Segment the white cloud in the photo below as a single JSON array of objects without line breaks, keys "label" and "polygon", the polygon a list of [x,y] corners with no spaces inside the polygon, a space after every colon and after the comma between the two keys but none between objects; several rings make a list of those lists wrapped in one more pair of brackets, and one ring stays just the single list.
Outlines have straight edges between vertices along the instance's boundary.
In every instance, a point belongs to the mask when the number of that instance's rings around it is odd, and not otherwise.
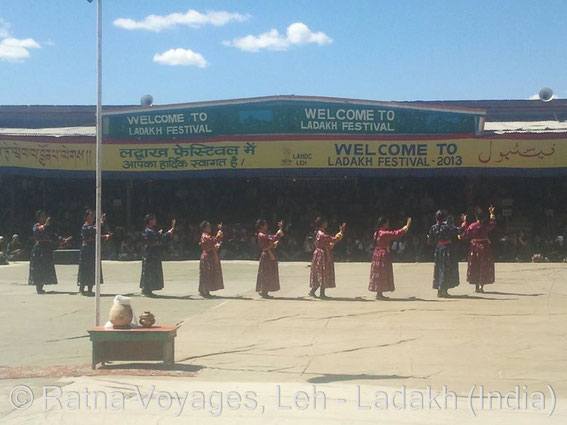
[{"label": "white cloud", "polygon": [[315,43],[321,45],[332,43],[332,39],[322,32],[313,33],[304,23],[298,22],[290,25],[287,29],[287,37],[289,41],[293,44],[298,44],[298,45],[311,43]]},{"label": "white cloud", "polygon": [[30,38],[24,39],[9,38],[5,38],[0,41],[0,59],[12,62],[20,62],[30,57],[29,49],[36,49],[42,47],[36,41]]},{"label": "white cloud", "polygon": [[287,50],[290,44],[285,37],[282,37],[276,29],[273,29],[268,32],[263,33],[258,36],[250,35],[240,38],[236,38],[231,41],[223,41],[224,45],[238,48],[242,50],[256,52],[262,49],[275,50]]},{"label": "white cloud", "polygon": [[21,62],[30,57],[30,53],[29,49],[34,49],[41,48],[40,44],[31,38],[23,39],[18,39],[11,36],[10,29],[10,23],[0,17],[0,59],[11,62]]},{"label": "white cloud", "polygon": [[180,66],[196,66],[200,68],[204,68],[208,66],[208,63],[201,54],[188,49],[176,48],[178,49],[171,49],[163,53],[154,55],[153,61],[163,65]]},{"label": "white cloud", "polygon": [[116,19],[113,23],[114,25],[127,30],[145,30],[159,32],[165,29],[169,29],[179,25],[197,28],[209,24],[215,26],[222,26],[230,22],[242,22],[250,18],[250,15],[245,15],[224,11],[208,11],[204,13],[191,9],[184,13],[174,13],[167,15],[150,15],[140,21],[136,21],[128,18],[122,18]]},{"label": "white cloud", "polygon": [[227,46],[232,46],[244,51],[257,52],[263,49],[279,51],[288,50],[291,46],[296,45],[314,44],[323,45],[332,43],[332,38],[322,32],[314,32],[309,29],[308,26],[301,22],[297,22],[288,26],[285,36],[281,35],[275,28],[258,36],[250,35],[240,38],[236,38],[231,41],[224,41],[223,44]]}]

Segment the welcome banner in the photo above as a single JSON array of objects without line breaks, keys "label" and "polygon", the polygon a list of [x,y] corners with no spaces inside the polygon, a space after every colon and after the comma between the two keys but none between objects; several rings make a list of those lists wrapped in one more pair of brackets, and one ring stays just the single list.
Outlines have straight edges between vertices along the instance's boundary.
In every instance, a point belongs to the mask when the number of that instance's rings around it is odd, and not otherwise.
[{"label": "welcome banner", "polygon": [[[363,170],[365,175],[399,171],[401,176],[420,169],[458,174],[460,170],[511,170],[522,171],[567,168],[567,136],[540,136],[492,137],[437,137],[395,138],[313,137],[282,138],[268,137],[235,137],[212,141],[173,141],[142,143],[134,141],[118,141],[103,144],[103,171],[114,175],[121,174],[131,177],[145,177],[165,173],[172,177],[224,174],[247,176],[274,173],[292,176],[299,174],[320,173],[348,175]],[[76,143],[73,138],[12,138],[4,136],[0,141],[0,170],[19,169],[23,170],[91,172],[95,169],[95,147],[93,138]]]},{"label": "welcome banner", "polygon": [[106,138],[137,140],[141,141],[187,139],[237,135],[317,134],[382,135],[419,134],[476,134],[481,130],[485,111],[461,108],[421,107],[406,103],[383,102],[291,96],[276,97],[179,105],[132,109],[128,111],[106,112],[103,118],[103,134]]}]

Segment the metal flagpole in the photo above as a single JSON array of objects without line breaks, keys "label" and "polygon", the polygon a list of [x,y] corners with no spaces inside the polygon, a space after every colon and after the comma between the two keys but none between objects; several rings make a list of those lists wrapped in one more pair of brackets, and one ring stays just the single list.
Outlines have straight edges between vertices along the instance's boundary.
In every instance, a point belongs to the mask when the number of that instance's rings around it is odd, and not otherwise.
[{"label": "metal flagpole", "polygon": [[100,326],[100,298],[101,266],[102,230],[101,220],[102,181],[101,169],[102,165],[102,0],[97,0],[97,95],[96,118],[96,236],[95,245],[96,249],[95,262],[95,326]]}]

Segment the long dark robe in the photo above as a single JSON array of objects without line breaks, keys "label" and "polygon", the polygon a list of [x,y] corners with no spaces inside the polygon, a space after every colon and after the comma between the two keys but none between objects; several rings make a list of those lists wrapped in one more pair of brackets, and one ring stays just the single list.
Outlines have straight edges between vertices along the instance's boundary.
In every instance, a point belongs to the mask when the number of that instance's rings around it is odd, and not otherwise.
[{"label": "long dark robe", "polygon": [[33,227],[33,234],[36,241],[32,249],[31,253],[28,284],[38,286],[58,284],[53,257],[53,252],[58,246],[62,238],[52,231],[50,226],[46,226],[36,223]]},{"label": "long dark robe", "polygon": [[[81,229],[82,244],[81,246],[79,264],[79,269],[77,279],[77,286],[94,286],[95,282],[95,276],[96,246],[95,242],[96,238],[96,225],[92,224],[84,223]],[[101,271],[101,283],[103,283],[102,270]]]},{"label": "long dark robe", "polygon": [[169,237],[171,233],[160,233],[152,228],[146,227],[143,233],[143,238],[145,243],[145,247],[142,262],[142,272],[140,282],[140,287],[144,291],[149,291],[160,290],[164,288],[164,284],[162,264],[162,246]]},{"label": "long dark robe", "polygon": [[458,257],[454,251],[453,244],[456,240],[456,236],[462,233],[463,228],[445,223],[436,223],[430,229],[428,236],[428,240],[431,245],[435,245],[434,258],[434,266],[433,289],[449,289],[458,286],[460,282],[458,266]]}]

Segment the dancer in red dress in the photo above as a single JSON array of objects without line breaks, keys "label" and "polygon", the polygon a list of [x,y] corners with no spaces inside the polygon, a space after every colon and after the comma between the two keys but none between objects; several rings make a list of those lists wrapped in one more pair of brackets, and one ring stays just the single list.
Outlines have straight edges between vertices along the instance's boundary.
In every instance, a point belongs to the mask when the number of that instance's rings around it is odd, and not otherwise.
[{"label": "dancer in red dress", "polygon": [[199,294],[205,298],[211,297],[210,292],[224,288],[221,264],[218,252],[223,239],[222,223],[218,225],[218,230],[216,236],[211,236],[211,226],[209,222],[205,221],[200,224],[202,233],[199,245],[201,246],[202,252],[200,259],[200,267]]},{"label": "dancer in red dress", "polygon": [[328,298],[325,293],[325,288],[332,288],[336,287],[335,282],[335,278],[334,263],[332,251],[333,247],[342,239],[346,227],[346,223],[342,224],[338,233],[334,237],[326,233],[328,224],[326,219],[318,217],[315,222],[317,229],[315,240],[315,249],[313,255],[311,266],[310,283],[311,290],[308,295],[315,297],[315,291],[320,287],[320,298],[324,299]]},{"label": "dancer in red dress", "polygon": [[375,248],[372,260],[369,287],[369,291],[376,292],[376,299],[381,300],[389,299],[383,295],[383,292],[389,292],[395,290],[393,274],[392,257],[390,251],[390,246],[392,242],[401,238],[408,230],[411,224],[412,219],[408,218],[405,226],[397,230],[393,231],[389,230],[389,220],[384,217],[380,217],[377,222],[377,229],[374,235]]},{"label": "dancer in red dress", "polygon": [[284,235],[283,230],[283,221],[278,221],[278,232],[272,235],[268,234],[268,225],[266,219],[259,219],[256,224],[257,234],[257,241],[259,246],[262,251],[259,262],[259,266],[257,278],[256,291],[260,294],[262,298],[274,298],[267,293],[280,290],[278,266],[278,262],[274,251],[277,246],[280,239]]},{"label": "dancer in red dress", "polygon": [[494,283],[495,279],[494,261],[490,241],[488,238],[489,234],[496,226],[496,218],[494,212],[495,208],[491,205],[488,210],[490,218],[488,219],[484,211],[479,208],[476,209],[475,213],[477,221],[467,226],[466,215],[462,215],[463,221],[462,225],[465,229],[460,239],[470,239],[471,241],[468,258],[467,281],[471,284],[475,285],[477,293],[484,293],[483,285]]}]

